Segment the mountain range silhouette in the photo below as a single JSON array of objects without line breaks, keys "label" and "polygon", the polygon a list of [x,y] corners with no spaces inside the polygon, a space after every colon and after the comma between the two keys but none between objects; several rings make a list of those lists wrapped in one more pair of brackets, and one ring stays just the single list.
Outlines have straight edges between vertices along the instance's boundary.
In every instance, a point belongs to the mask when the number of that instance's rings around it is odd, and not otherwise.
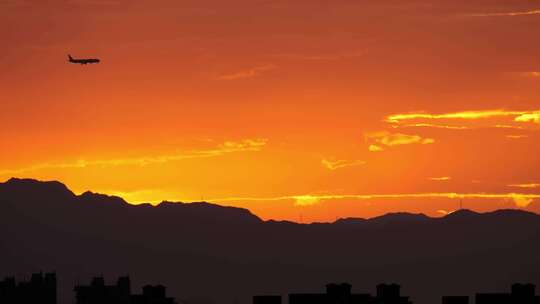
[{"label": "mountain range silhouette", "polygon": [[204,202],[190,203],[164,202],[156,206],[146,204],[134,206],[117,197],[89,192],[76,195],[60,182],[46,182],[14,178],[0,185],[0,276],[40,271],[56,271],[62,279],[59,283],[59,303],[66,303],[74,296],[70,286],[94,276],[116,277],[129,274],[136,286],[147,282],[168,285],[168,293],[186,303],[250,303],[252,294],[285,294],[291,291],[311,292],[332,281],[353,283],[358,292],[372,292],[371,287],[382,282],[399,283],[416,304],[440,303],[440,295],[457,294],[472,294],[479,291],[505,290],[514,282],[540,283],[540,215],[520,210],[502,210],[486,213],[460,210],[440,218],[432,218],[422,214],[393,213],[370,219],[352,218],[340,219],[333,223],[300,224],[286,221],[264,221],[245,209],[220,206]]}]

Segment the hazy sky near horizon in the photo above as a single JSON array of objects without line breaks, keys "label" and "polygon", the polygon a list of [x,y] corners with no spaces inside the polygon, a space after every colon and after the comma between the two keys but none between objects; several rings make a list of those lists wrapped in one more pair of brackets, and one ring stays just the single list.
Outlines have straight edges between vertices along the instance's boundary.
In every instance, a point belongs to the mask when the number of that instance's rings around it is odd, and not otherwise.
[{"label": "hazy sky near horizon", "polygon": [[[62,181],[77,192],[92,191],[120,195],[131,203],[202,200],[248,208],[263,218],[315,221],[333,220],[337,217],[370,217],[389,212],[405,211],[441,215],[458,208],[461,200],[466,208],[481,211],[515,207],[540,212],[540,1],[485,0],[471,1],[458,0],[368,1],[337,0],[257,1],[148,1],[82,0],[46,1],[0,0],[0,181],[13,176]],[[67,54],[77,58],[101,58],[101,64],[81,66],[67,63]]]}]

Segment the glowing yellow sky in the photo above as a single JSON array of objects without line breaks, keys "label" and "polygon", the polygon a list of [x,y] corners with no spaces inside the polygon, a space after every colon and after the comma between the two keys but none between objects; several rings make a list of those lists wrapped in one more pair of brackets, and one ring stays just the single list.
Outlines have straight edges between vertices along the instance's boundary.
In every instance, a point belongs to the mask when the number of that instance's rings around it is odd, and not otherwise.
[{"label": "glowing yellow sky", "polygon": [[[540,135],[540,21],[539,6],[530,1],[401,1],[216,1],[159,1],[69,0],[48,2],[0,0],[0,181],[13,176],[62,181],[77,193],[88,190],[119,195],[132,203],[205,200],[221,204],[245,207],[264,218],[327,222],[338,217],[368,217],[396,211],[422,212],[433,216],[451,212],[461,205],[479,211],[515,207],[540,212]],[[103,61],[98,65],[79,66],[66,63],[68,53],[75,57],[98,57]]]}]

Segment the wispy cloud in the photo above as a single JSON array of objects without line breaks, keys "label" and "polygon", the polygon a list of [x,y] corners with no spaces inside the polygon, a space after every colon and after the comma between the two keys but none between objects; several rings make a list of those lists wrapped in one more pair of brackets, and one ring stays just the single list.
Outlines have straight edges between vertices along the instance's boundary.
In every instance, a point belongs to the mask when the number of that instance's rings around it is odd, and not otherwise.
[{"label": "wispy cloud", "polygon": [[529,136],[527,135],[506,135],[507,138],[512,139],[519,139],[526,138]]},{"label": "wispy cloud", "polygon": [[270,64],[266,65],[257,66],[249,69],[239,71],[232,73],[221,75],[217,77],[220,80],[235,80],[256,77],[267,71],[272,70],[278,68],[274,65]]},{"label": "wispy cloud", "polygon": [[500,110],[467,111],[444,113],[436,113],[438,114],[424,112],[408,113],[401,113],[389,115],[383,119],[394,128],[418,127],[448,129],[465,130],[471,129],[490,128],[521,129],[521,130],[533,128],[533,125],[527,125],[526,123],[540,124],[540,110],[520,111],[513,111],[498,109]]},{"label": "wispy cloud", "polygon": [[332,160],[322,159],[321,162],[322,166],[330,170],[335,170],[340,169],[346,167],[363,165],[367,162],[360,160]]},{"label": "wispy cloud", "polygon": [[516,129],[521,130],[526,129],[522,126],[508,125],[504,125],[498,124],[493,126],[496,128],[507,129]]},{"label": "wispy cloud", "polygon": [[384,149],[380,146],[387,146],[389,147],[401,145],[418,144],[431,144],[435,142],[435,140],[431,138],[424,138],[418,135],[412,135],[400,133],[391,133],[387,131],[380,131],[382,132],[369,133],[365,134],[366,141],[371,143],[368,149],[373,152],[381,151]]},{"label": "wispy cloud", "polygon": [[345,194],[305,195],[295,195],[272,197],[243,197],[217,198],[208,200],[214,202],[239,201],[294,201],[296,206],[307,206],[314,205],[326,200],[332,200],[353,199],[360,200],[383,199],[396,199],[425,198],[432,199],[436,198],[459,199],[500,199],[513,201],[517,207],[526,207],[534,200],[540,198],[540,194],[506,193],[465,193],[443,192],[441,193],[414,193],[392,194]]},{"label": "wispy cloud", "polygon": [[436,181],[446,181],[451,180],[451,177],[445,176],[441,177],[433,177],[429,178],[429,180]]},{"label": "wispy cloud", "polygon": [[187,159],[215,157],[237,152],[253,152],[260,151],[267,143],[267,139],[245,139],[240,141],[227,141],[212,149],[196,150],[192,150],[173,154],[154,156],[147,156],[131,158],[115,159],[89,160],[78,160],[69,162],[57,163],[44,163],[17,169],[0,170],[0,175],[17,175],[25,173],[47,169],[85,168],[92,166],[103,166],[101,167],[132,165],[139,166],[143,166]]},{"label": "wispy cloud", "polygon": [[382,147],[377,145],[371,144],[370,146],[369,144],[368,150],[371,152],[379,152],[384,151],[384,147],[383,149]]},{"label": "wispy cloud", "polygon": [[447,113],[436,114],[426,113],[415,113],[395,114],[387,116],[385,119],[388,122],[395,123],[399,123],[403,121],[408,121],[416,119],[434,120],[449,119],[480,119],[496,117],[517,117],[528,114],[534,113],[536,111],[517,111],[495,110],[487,110],[485,111],[467,111]]},{"label": "wispy cloud", "polygon": [[318,204],[320,201],[319,197],[318,196],[308,195],[300,195],[294,197],[296,207],[297,206],[309,206]]},{"label": "wispy cloud", "polygon": [[414,124],[394,125],[391,127],[396,128],[419,127],[434,128],[444,129],[461,130],[465,130],[470,129],[470,127],[464,126],[440,125],[442,124],[421,123],[417,123],[415,124]]},{"label": "wispy cloud", "polygon": [[514,121],[521,122],[533,122],[539,124],[540,124],[540,111],[536,111],[538,112],[527,113],[520,115],[514,119],[516,120]]},{"label": "wispy cloud", "polygon": [[509,187],[526,188],[540,188],[540,183],[525,183],[523,184],[512,184],[508,185]]},{"label": "wispy cloud", "polygon": [[222,144],[215,150],[213,150],[213,153],[220,155],[224,153],[238,152],[249,151],[260,151],[262,147],[266,145],[268,140],[258,138],[260,139],[246,139],[239,141],[227,141]]},{"label": "wispy cloud", "polygon": [[510,17],[521,16],[536,15],[540,14],[540,9],[536,9],[534,10],[520,11],[508,12],[488,13],[479,13],[467,14],[467,16],[476,17]]}]

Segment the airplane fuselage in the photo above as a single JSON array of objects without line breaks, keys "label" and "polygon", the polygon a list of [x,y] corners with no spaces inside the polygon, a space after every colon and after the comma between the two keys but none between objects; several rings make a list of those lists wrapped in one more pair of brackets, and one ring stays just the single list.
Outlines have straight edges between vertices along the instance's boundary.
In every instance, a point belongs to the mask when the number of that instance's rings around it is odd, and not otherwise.
[{"label": "airplane fuselage", "polygon": [[101,60],[92,58],[88,59],[75,59],[68,55],[69,60],[67,60],[71,63],[79,64],[83,65],[97,63],[101,62],[99,61]]}]

